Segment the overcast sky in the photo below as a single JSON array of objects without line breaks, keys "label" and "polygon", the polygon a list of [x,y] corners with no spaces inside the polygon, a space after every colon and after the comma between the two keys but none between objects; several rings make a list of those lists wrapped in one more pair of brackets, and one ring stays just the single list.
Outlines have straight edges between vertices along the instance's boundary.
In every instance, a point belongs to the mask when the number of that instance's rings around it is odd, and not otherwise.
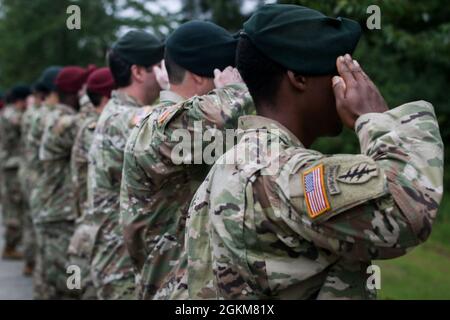
[{"label": "overcast sky", "polygon": [[[155,1],[150,1],[146,2],[146,5],[151,9],[157,12],[161,6],[167,9],[169,12],[174,13],[179,12],[181,8],[181,0],[157,0]],[[242,10],[244,14],[246,14],[252,12],[255,8],[258,2],[257,0],[244,0]],[[274,0],[267,0],[266,3],[272,3],[277,2]]]}]

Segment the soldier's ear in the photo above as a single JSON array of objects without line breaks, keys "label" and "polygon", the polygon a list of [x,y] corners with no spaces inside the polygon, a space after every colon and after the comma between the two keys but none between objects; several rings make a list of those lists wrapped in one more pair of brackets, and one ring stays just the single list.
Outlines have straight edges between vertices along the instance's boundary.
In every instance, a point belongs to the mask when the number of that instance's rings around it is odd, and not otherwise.
[{"label": "soldier's ear", "polygon": [[140,83],[144,82],[147,71],[148,70],[144,67],[136,65],[132,65],[131,68],[131,78],[132,82],[135,81],[139,83]]},{"label": "soldier's ear", "polygon": [[306,89],[307,78],[304,76],[297,74],[292,71],[287,71],[287,75],[289,82],[293,88],[294,88],[299,91],[305,91]]}]

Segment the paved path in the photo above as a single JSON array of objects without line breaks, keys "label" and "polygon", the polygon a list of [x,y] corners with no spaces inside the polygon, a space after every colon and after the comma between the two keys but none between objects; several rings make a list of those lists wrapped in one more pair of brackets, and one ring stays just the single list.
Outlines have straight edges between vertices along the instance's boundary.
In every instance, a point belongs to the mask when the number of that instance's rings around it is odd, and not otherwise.
[{"label": "paved path", "polygon": [[[23,261],[17,261],[19,262],[1,260],[1,255],[0,257],[0,300],[31,300],[33,295],[32,292],[32,282],[31,278],[22,277]],[[4,246],[4,230],[0,214],[0,250],[3,250]]]}]

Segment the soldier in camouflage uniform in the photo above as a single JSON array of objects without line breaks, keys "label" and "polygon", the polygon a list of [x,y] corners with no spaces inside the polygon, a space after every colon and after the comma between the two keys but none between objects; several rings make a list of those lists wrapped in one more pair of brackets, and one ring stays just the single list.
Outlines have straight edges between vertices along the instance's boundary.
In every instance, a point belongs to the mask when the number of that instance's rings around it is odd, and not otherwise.
[{"label": "soldier in camouflage uniform", "polygon": [[24,222],[23,239],[25,264],[23,274],[27,276],[32,276],[35,263],[36,247],[36,238],[32,218],[30,205],[31,195],[29,191],[36,183],[36,172],[33,168],[34,153],[28,142],[28,137],[34,117],[37,112],[41,108],[46,96],[47,92],[45,85],[38,80],[35,84],[33,90],[33,102],[23,114],[21,126],[21,141],[23,153],[19,170],[19,174],[22,193],[24,197]]},{"label": "soldier in camouflage uniform", "polygon": [[[422,101],[412,102],[390,110],[375,86],[357,63],[346,52],[352,52],[359,37],[359,26],[350,20],[328,18],[317,12],[303,7],[276,5],[263,7],[245,24],[237,55],[238,67],[254,99],[259,116],[242,117],[239,121],[240,139],[236,147],[219,159],[197,192],[189,211],[185,255],[173,277],[175,281],[166,285],[165,294],[172,292],[171,298],[212,299],[371,299],[376,294],[367,284],[367,268],[373,259],[391,259],[402,255],[428,238],[443,193],[443,145],[432,104]],[[337,155],[327,156],[308,148],[318,136],[340,132],[340,122],[354,130],[360,139],[361,155]],[[319,55],[326,48],[331,57]],[[334,76],[336,66],[341,77]],[[289,53],[281,57],[280,52]],[[304,72],[310,76],[300,76]]]},{"label": "soldier in camouflage uniform", "polygon": [[42,267],[42,259],[40,247],[42,247],[42,240],[36,230],[35,218],[37,217],[40,210],[40,201],[37,186],[38,181],[40,181],[43,174],[43,167],[42,163],[39,159],[39,152],[40,144],[45,126],[45,122],[48,116],[53,109],[58,100],[56,89],[54,82],[62,67],[52,66],[44,70],[39,80],[45,95],[45,98],[42,104],[31,117],[30,122],[30,127],[26,141],[26,148],[30,153],[28,172],[32,179],[32,183],[29,188],[30,198],[30,213],[33,220],[33,226],[36,238],[36,247],[35,265],[33,275],[33,287],[35,299],[44,299],[48,297],[47,293],[48,291],[45,284]]},{"label": "soldier in camouflage uniform", "polygon": [[[173,141],[174,136],[180,129],[192,137],[198,134],[202,135],[210,127],[222,132],[237,127],[237,120],[239,116],[247,114],[253,105],[247,89],[235,69],[226,67],[234,65],[234,60],[237,42],[227,31],[212,23],[193,21],[180,26],[167,40],[165,60],[171,85],[171,92],[162,92],[161,98],[166,101],[140,123],[130,137],[126,148],[121,195],[121,210],[128,249],[133,259],[139,280],[138,297],[142,299],[151,299],[177,263],[183,249],[186,212],[193,195],[207,174],[211,164],[197,165],[193,163],[177,163],[172,157],[177,142]],[[185,159],[201,159],[206,147],[210,142],[204,143],[200,142],[195,154],[184,154]],[[221,70],[226,69],[222,74],[216,70],[216,90],[212,91],[214,87],[214,72],[216,68]],[[196,77],[203,79],[203,87],[196,86]],[[190,143],[192,139],[183,142]]]},{"label": "soldier in camouflage uniform", "polygon": [[24,219],[24,199],[20,187],[20,182],[18,174],[22,151],[20,142],[21,140],[21,123],[23,114],[26,108],[27,98],[31,93],[29,87],[22,85],[18,85],[11,90],[12,103],[3,109],[0,121],[0,129],[2,156],[1,162],[2,178],[2,199],[1,197],[2,207],[3,221],[6,230],[5,235],[5,247],[2,256],[5,259],[22,259],[22,254],[17,251],[17,247],[21,241]]},{"label": "soldier in camouflage uniform", "polygon": [[90,274],[89,264],[96,231],[95,225],[89,219],[92,215],[87,214],[88,207],[87,198],[87,182],[88,160],[88,153],[93,140],[96,124],[102,111],[110,99],[111,93],[115,86],[114,80],[109,68],[100,68],[91,74],[87,81],[87,95],[94,106],[96,112],[87,117],[81,126],[78,132],[72,149],[71,162],[71,172],[75,198],[75,205],[77,213],[76,229],[71,239],[68,251],[71,265],[77,265],[81,270],[81,299],[86,300],[96,299],[97,295]]},{"label": "soldier in camouflage uniform", "polygon": [[42,241],[40,248],[42,259],[43,276],[48,289],[48,298],[55,299],[73,298],[78,297],[79,291],[69,289],[67,285],[68,248],[70,239],[74,231],[76,215],[75,204],[70,169],[71,150],[80,124],[95,111],[89,102],[80,107],[79,92],[86,81],[90,71],[79,67],[64,67],[58,75],[55,82],[57,89],[59,101],[47,119],[39,151],[39,158],[43,166],[43,174],[37,187],[41,202],[40,211],[34,221],[37,226],[37,231]]},{"label": "soldier in camouflage uniform", "polygon": [[112,92],[111,98],[102,113],[97,123],[91,148],[89,154],[88,177],[88,201],[89,209],[86,215],[93,215],[87,219],[93,222],[98,230],[92,251],[91,270],[94,283],[99,299],[134,299],[135,283],[133,268],[123,240],[122,231],[119,223],[120,205],[119,198],[122,173],[123,157],[126,141],[131,130],[149,110],[141,107],[152,104],[157,98],[161,88],[156,80],[152,67],[160,63],[163,57],[164,45],[159,39],[143,31],[130,31],[115,43],[108,57],[109,65],[118,89]]}]

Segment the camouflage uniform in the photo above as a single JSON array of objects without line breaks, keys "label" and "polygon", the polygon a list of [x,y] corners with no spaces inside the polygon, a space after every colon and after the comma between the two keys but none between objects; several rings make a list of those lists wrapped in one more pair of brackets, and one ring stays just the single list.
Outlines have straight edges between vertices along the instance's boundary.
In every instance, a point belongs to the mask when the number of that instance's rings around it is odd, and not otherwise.
[{"label": "camouflage uniform", "polygon": [[21,124],[23,111],[19,110],[13,105],[8,105],[2,112],[0,120],[0,130],[2,155],[2,159],[0,164],[2,172],[2,199],[1,197],[2,206],[3,222],[6,228],[5,239],[7,248],[14,248],[21,242],[24,214],[24,201],[20,187],[19,175],[18,174],[21,156]]},{"label": "camouflage uniform", "polygon": [[[193,195],[208,173],[210,166],[203,158],[203,154],[210,142],[201,140],[203,133],[210,128],[222,133],[227,129],[236,128],[239,116],[246,114],[254,107],[245,85],[237,84],[213,91],[209,94],[201,97],[194,97],[181,103],[172,102],[172,106],[161,107],[150,114],[132,134],[126,149],[123,184],[121,194],[121,211],[123,218],[126,241],[137,271],[139,283],[138,294],[140,299],[152,299],[154,295],[178,261],[183,249],[186,213]],[[175,164],[172,154],[180,144],[174,138],[180,129],[189,134],[187,141],[190,153],[182,156],[186,159],[193,159],[193,163]],[[216,143],[223,152],[224,145],[217,140]],[[190,154],[193,145],[195,154]],[[197,141],[196,136],[200,135]]]},{"label": "camouflage uniform", "polygon": [[78,220],[77,218],[75,231],[71,239],[68,251],[69,255],[70,264],[79,266],[81,270],[81,298],[84,300],[96,299],[96,293],[91,279],[89,263],[91,254],[92,245],[94,240],[96,229],[88,219],[91,215],[86,214],[88,209],[87,196],[88,153],[93,140],[95,130],[99,115],[96,113],[88,117],[79,130],[72,149],[71,162],[71,172],[76,204],[75,205],[77,212]]},{"label": "camouflage uniform", "polygon": [[38,191],[41,203],[40,211],[34,222],[37,226],[37,230],[42,240],[41,254],[43,258],[42,263],[44,279],[49,287],[49,298],[78,298],[79,291],[67,289],[67,276],[68,256],[67,252],[70,240],[74,231],[76,215],[74,194],[70,171],[70,161],[73,144],[80,125],[94,111],[92,105],[83,106],[78,114],[70,107],[65,105],[57,105],[47,120],[39,152],[39,158],[43,163],[44,173],[38,185]]},{"label": "camouflage uniform", "polygon": [[[368,114],[360,117],[355,126],[361,147],[361,155],[341,155],[327,156],[304,148],[299,140],[283,126],[270,119],[259,117],[244,117],[240,119],[241,139],[237,146],[218,161],[197,193],[191,205],[187,224],[186,253],[176,276],[166,289],[175,289],[171,298],[186,297],[186,289],[192,299],[218,298],[235,299],[294,299],[373,298],[375,293],[366,287],[366,269],[373,259],[391,259],[402,255],[428,238],[443,192],[443,145],[433,107],[424,101],[416,101],[381,114]],[[224,160],[238,157],[234,164]],[[247,153],[248,160],[242,157]]]},{"label": "camouflage uniform", "polygon": [[119,223],[120,205],[119,197],[122,174],[123,157],[126,141],[131,130],[148,109],[142,107],[135,99],[120,91],[113,91],[110,100],[102,112],[97,124],[91,148],[89,152],[88,179],[88,201],[89,209],[87,213],[93,216],[87,218],[93,222],[97,230],[94,245],[92,250],[91,271],[94,284],[97,290],[98,299],[134,299],[135,283],[131,261],[124,244],[122,233]]},{"label": "camouflage uniform", "polygon": [[26,140],[26,149],[28,149],[30,153],[29,166],[28,170],[30,176],[34,176],[32,184],[29,189],[30,197],[30,213],[33,220],[33,225],[35,233],[37,246],[35,260],[35,266],[33,276],[33,281],[34,299],[47,299],[49,290],[46,287],[42,267],[42,261],[41,250],[38,249],[43,247],[42,239],[36,229],[35,217],[36,218],[40,210],[40,200],[37,185],[42,178],[44,172],[43,165],[39,158],[39,151],[43,133],[44,132],[46,120],[50,115],[54,107],[44,104],[42,104],[36,111],[30,120],[30,128]]},{"label": "camouflage uniform", "polygon": [[21,126],[21,143],[23,152],[20,165],[19,172],[22,193],[24,197],[24,227],[23,234],[24,254],[26,263],[31,266],[35,265],[36,242],[36,238],[32,220],[30,205],[30,191],[36,183],[36,172],[30,168],[32,168],[33,151],[30,147],[27,139],[30,131],[34,115],[40,107],[37,105],[31,105],[23,114]]}]

